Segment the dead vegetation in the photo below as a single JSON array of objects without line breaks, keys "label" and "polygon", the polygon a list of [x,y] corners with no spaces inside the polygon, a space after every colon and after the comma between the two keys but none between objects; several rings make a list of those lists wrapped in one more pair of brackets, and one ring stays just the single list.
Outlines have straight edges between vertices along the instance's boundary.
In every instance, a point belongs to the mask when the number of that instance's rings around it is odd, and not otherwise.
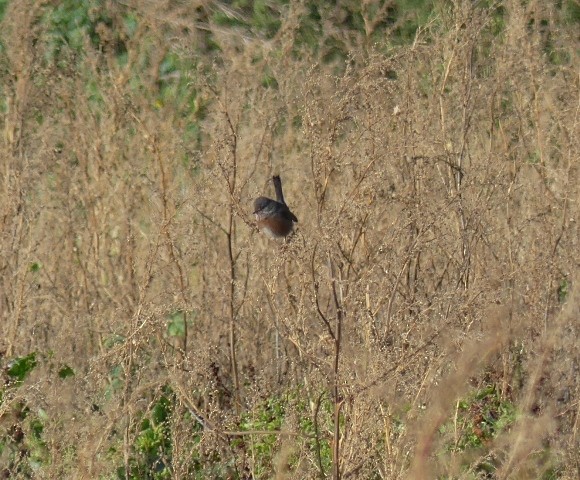
[{"label": "dead vegetation", "polygon": [[[505,1],[484,8],[470,1],[439,9],[408,45],[367,44],[351,37],[347,61],[324,62],[324,48],[296,50],[305,6],[288,7],[277,35],[267,39],[213,26],[196,8],[136,7],[137,29],[125,34],[126,5],[107,5],[110,21],[99,24],[97,44],[84,37],[83,55],[64,45],[52,52],[38,2],[10,2],[3,21],[2,91],[4,98],[0,202],[0,305],[3,336],[0,340],[4,385],[0,391],[0,464],[10,478],[575,478],[578,473],[578,295],[574,288],[578,269],[578,24],[567,24],[552,3]],[[281,173],[287,202],[299,218],[298,231],[288,244],[274,243],[255,231],[250,207],[255,196],[271,193],[270,175]],[[35,365],[20,385],[9,371],[15,361],[35,352]],[[221,51],[198,57],[210,30]],[[187,68],[163,72],[167,54],[174,53]],[[123,63],[118,60],[120,41],[127,47]],[[367,18],[369,39],[377,23]]]}]

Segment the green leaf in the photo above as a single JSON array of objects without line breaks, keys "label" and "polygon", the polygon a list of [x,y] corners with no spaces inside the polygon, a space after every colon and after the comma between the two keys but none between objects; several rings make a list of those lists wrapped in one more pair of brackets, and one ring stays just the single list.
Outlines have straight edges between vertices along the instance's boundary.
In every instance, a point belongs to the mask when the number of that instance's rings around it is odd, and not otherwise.
[{"label": "green leaf", "polygon": [[35,273],[39,271],[40,270],[42,266],[41,264],[37,262],[32,262],[30,266],[30,271]]},{"label": "green leaf", "polygon": [[70,366],[66,365],[59,370],[58,374],[61,379],[64,379],[75,375],[74,371]]},{"label": "green leaf", "polygon": [[36,353],[34,352],[26,356],[17,358],[13,360],[9,363],[9,367],[7,371],[8,375],[15,378],[20,381],[23,381],[26,376],[33,370],[37,363],[36,360]]},{"label": "green leaf", "polygon": [[564,278],[561,282],[558,288],[558,298],[560,303],[564,303],[566,300],[568,296],[569,292],[569,284],[568,280]]},{"label": "green leaf", "polygon": [[170,316],[170,319],[167,326],[168,335],[170,336],[183,338],[185,335],[185,318],[183,312],[176,312]]}]

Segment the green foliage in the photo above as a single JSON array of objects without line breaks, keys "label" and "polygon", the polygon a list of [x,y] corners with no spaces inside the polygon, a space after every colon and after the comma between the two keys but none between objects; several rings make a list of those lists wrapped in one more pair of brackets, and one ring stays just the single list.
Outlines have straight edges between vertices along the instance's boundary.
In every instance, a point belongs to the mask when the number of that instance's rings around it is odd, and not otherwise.
[{"label": "green foliage", "polygon": [[[465,399],[459,402],[458,406],[456,426],[449,422],[440,428],[440,434],[455,436],[454,443],[446,443],[446,450],[454,452],[478,451],[483,448],[501,433],[507,431],[516,420],[517,413],[515,405],[509,400],[502,398],[495,385],[489,385],[475,392]],[[493,458],[484,457],[475,468],[476,472],[492,474],[497,468]]]},{"label": "green foliage", "polygon": [[261,82],[263,87],[267,88],[278,89],[278,83],[276,79],[273,75],[269,74],[264,74],[264,75]]},{"label": "green foliage", "polygon": [[[312,457],[312,461],[320,462],[325,472],[330,470],[332,459],[331,446],[327,438],[317,438],[321,429],[327,432],[330,427],[332,405],[326,400],[322,402],[318,420],[319,426],[317,431],[307,402],[295,392],[288,395],[270,397],[242,415],[236,429],[248,434],[230,436],[230,445],[234,452],[246,452],[252,460],[251,470],[259,478],[270,478],[274,475],[273,462],[279,447],[281,431],[288,411],[299,412],[299,432],[303,435],[296,438],[299,444],[305,444]],[[180,419],[176,420],[175,397],[170,387],[165,387],[147,411],[143,412],[138,432],[132,446],[133,453],[130,460],[130,479],[147,478],[159,479],[170,478],[173,447],[172,427],[177,420],[181,425],[189,425],[193,433],[189,473],[191,478],[221,478],[233,470],[236,458],[224,457],[216,451],[202,454],[198,447],[203,438],[203,431],[198,421],[188,412],[182,413]],[[118,478],[126,478],[124,467],[118,466],[117,471]],[[299,458],[290,458],[290,468],[297,462]],[[271,436],[267,432],[272,431]]]},{"label": "green foliage", "polygon": [[298,30],[296,34],[293,53],[298,59],[302,55],[304,50],[317,51],[319,46],[319,39],[322,33],[322,17],[319,11],[319,7],[315,4],[309,4],[307,14],[301,16]]},{"label": "green foliage", "polygon": [[570,284],[567,278],[563,278],[560,283],[557,293],[558,295],[558,299],[560,303],[565,303],[568,297],[569,293]]},{"label": "green foliage", "polygon": [[64,379],[71,377],[75,375],[75,373],[73,369],[67,365],[63,365],[59,370],[58,373],[59,378]]},{"label": "green foliage", "polygon": [[101,23],[109,26],[113,23],[104,9],[100,8],[100,2],[96,0],[65,0],[54,5],[45,6],[45,11],[42,21],[45,25],[45,35],[44,40],[47,45],[46,60],[52,62],[60,59],[63,47],[67,47],[79,53],[83,53],[87,39],[95,48],[100,44],[100,36],[97,32],[97,26]]},{"label": "green foliage", "polygon": [[112,398],[115,394],[121,391],[124,385],[124,378],[123,369],[121,365],[117,365],[112,367],[109,374],[109,384],[105,392],[105,397],[108,399]]},{"label": "green foliage", "polygon": [[240,429],[245,431],[258,430],[276,430],[281,427],[286,407],[286,402],[278,398],[272,398],[267,400],[264,404],[260,406],[255,410],[244,415],[240,423]]},{"label": "green foliage", "polygon": [[[136,437],[133,446],[134,454],[130,460],[130,479],[149,478],[159,480],[172,478],[170,468],[172,453],[172,442],[170,424],[173,406],[173,394],[169,388],[165,388],[159,397],[152,405],[148,412],[145,412],[140,424],[140,431]],[[126,478],[124,469],[120,467],[118,470],[119,478]]]},{"label": "green foliage", "polygon": [[[309,1],[304,4],[304,11],[299,20],[299,24],[295,36],[294,55],[299,56],[303,55],[305,49],[318,54],[326,62],[342,59],[346,59],[350,46],[342,40],[342,35],[325,31],[324,24],[333,24],[340,29],[335,33],[346,33],[347,37],[354,35],[362,37],[368,36],[369,44],[382,41],[388,33],[393,44],[406,44],[413,40],[417,28],[428,21],[435,9],[433,0],[399,0],[387,6],[387,0],[379,0],[372,2],[321,2]],[[243,29],[254,34],[270,39],[277,34],[281,26],[281,20],[285,11],[292,7],[287,0],[269,2],[262,0],[241,0],[233,2],[226,8],[214,8],[212,15],[212,21],[219,26],[234,29]],[[372,30],[367,30],[372,24]]]},{"label": "green foliage", "polygon": [[34,273],[35,273],[39,272],[42,266],[41,264],[37,262],[34,262],[30,264],[30,271]]},{"label": "green foliage", "polygon": [[514,404],[509,401],[501,399],[500,395],[495,386],[496,385],[490,385],[473,394],[472,397],[459,403],[459,421],[462,433],[456,446],[460,450],[471,448],[479,447],[484,443],[508,428],[516,420],[516,413]]},{"label": "green foliage", "polygon": [[181,117],[199,121],[204,118],[206,110],[205,103],[201,98],[198,91],[192,85],[190,75],[197,70],[195,62],[182,55],[174,51],[169,51],[165,56],[159,66],[159,77],[158,84],[159,92],[155,104],[160,109],[172,106],[171,110],[177,112]]},{"label": "green foliage", "polygon": [[185,327],[185,317],[183,312],[179,311],[170,315],[169,320],[167,324],[167,333],[169,336],[183,338],[185,335],[186,328]]},{"label": "green foliage", "polygon": [[[113,8],[95,0],[68,0],[54,5],[46,5],[41,21],[45,26],[43,40],[45,48],[46,62],[64,67],[70,65],[70,60],[75,58],[81,72],[87,67],[82,64],[82,60],[91,50],[104,51],[112,55],[119,66],[126,66],[128,61],[126,42],[136,34],[140,20],[133,12],[122,7]],[[185,141],[199,142],[200,138],[198,122],[205,117],[206,106],[198,91],[194,86],[191,76],[196,72],[196,59],[178,52],[176,48],[169,48],[159,64],[157,72],[151,70],[152,55],[156,54],[155,38],[149,34],[140,40],[141,50],[133,62],[128,81],[136,94],[150,87],[144,83],[155,73],[156,97],[152,99],[152,104],[159,110],[171,108],[181,118],[185,119],[189,123],[185,127]],[[109,85],[102,85],[99,78],[95,78],[89,69],[86,80],[85,93],[94,109],[94,115],[99,116],[106,112],[103,89]]]},{"label": "green foliage", "polygon": [[[45,426],[53,420],[43,408],[30,406],[25,400],[9,401],[18,395],[17,391],[21,388],[29,375],[42,361],[48,368],[48,372],[52,372],[52,353],[38,355],[35,351],[25,356],[15,358],[8,362],[8,366],[5,370],[6,374],[15,381],[11,382],[0,388],[0,404],[4,416],[10,420],[8,429],[0,428],[0,455],[4,464],[5,472],[25,478],[32,478],[37,470],[51,461],[44,436]],[[71,367],[65,366],[58,371],[58,377],[62,380],[74,375]]]},{"label": "green foliage", "polygon": [[312,415],[308,400],[299,389],[291,395],[294,402],[293,407],[300,416],[299,425],[300,432],[304,434],[304,438],[300,440],[311,454],[322,470],[326,472],[330,471],[332,463],[332,452],[330,439],[321,433],[331,431],[332,427],[332,414],[333,406],[326,395],[319,396],[319,403],[317,411],[315,413],[316,419]]},{"label": "green foliage", "polygon": [[[239,426],[240,430],[249,432],[254,431],[258,432],[279,430],[281,428],[285,413],[286,403],[284,399],[278,398],[271,398],[243,416]],[[246,436],[241,439],[247,450],[251,451],[254,459],[253,470],[259,478],[263,478],[266,473],[268,477],[272,475],[272,468],[271,464],[274,454],[277,441],[277,435],[265,435],[262,433],[256,433],[258,434]]]},{"label": "green foliage", "polygon": [[36,357],[36,353],[34,352],[23,357],[19,357],[11,361],[6,371],[9,376],[16,379],[17,381],[22,382],[31,371],[35,368],[37,364]]},{"label": "green foliage", "polygon": [[413,41],[416,32],[419,27],[427,23],[432,13],[434,7],[432,0],[397,0],[394,7],[389,13],[386,23],[389,24],[401,23],[393,31],[393,42],[396,44],[407,44]]},{"label": "green foliage", "polygon": [[287,0],[277,0],[273,1],[259,0],[237,0],[232,3],[231,8],[216,8],[213,13],[212,19],[215,24],[225,27],[234,28],[243,28],[254,33],[271,39],[278,31],[281,25],[281,13],[287,4]]},{"label": "green foliage", "polygon": [[580,24],[580,3],[576,0],[565,0],[563,3],[564,20],[568,23],[573,24]]},{"label": "green foliage", "polygon": [[4,17],[6,8],[8,4],[9,0],[0,0],[0,22]]}]

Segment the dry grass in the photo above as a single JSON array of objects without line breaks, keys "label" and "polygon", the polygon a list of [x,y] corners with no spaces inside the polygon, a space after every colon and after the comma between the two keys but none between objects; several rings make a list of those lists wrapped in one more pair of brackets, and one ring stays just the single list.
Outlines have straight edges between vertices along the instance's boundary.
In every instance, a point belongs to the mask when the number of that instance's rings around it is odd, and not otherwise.
[{"label": "dry grass", "polygon": [[[1,120],[0,205],[0,349],[5,373],[10,360],[36,351],[38,364],[20,388],[6,382],[0,409],[1,462],[10,478],[30,478],[23,464],[39,455],[35,478],[111,478],[135,473],[143,418],[165,398],[172,404],[164,426],[171,438],[171,455],[157,457],[175,478],[194,478],[195,470],[210,478],[416,478],[577,478],[578,465],[578,275],[579,95],[577,24],[567,25],[550,2],[504,1],[501,12],[460,1],[438,13],[409,46],[387,49],[350,38],[352,55],[347,64],[320,62],[320,53],[292,54],[303,7],[289,9],[278,35],[267,41],[212,27],[194,7],[139,6],[139,29],[127,40],[127,64],[120,65],[106,34],[122,30],[122,5],[107,6],[113,27],[102,24],[101,45],[84,43],[85,57],[63,47],[58,62],[49,62],[40,2],[11,2],[2,25],[4,52],[0,87],[7,103]],[[258,194],[272,194],[271,174],[281,173],[288,203],[301,222],[293,240],[283,246],[255,232],[250,205]],[[514,407],[510,423],[489,438],[477,429],[481,414],[472,395],[491,386],[501,404]],[[174,82],[197,94],[201,132],[200,140],[184,135],[195,114],[179,101],[160,101],[160,86]],[[256,421],[273,398],[285,405],[269,453],[259,453],[266,437]],[[159,66],[168,51],[174,51],[194,67],[176,78],[162,79]],[[223,48],[218,59],[197,58],[207,26]],[[471,418],[479,447],[460,447]],[[42,421],[41,446],[34,444],[30,418]],[[185,334],[169,336],[167,324],[178,325],[185,318]],[[266,71],[278,81],[275,89],[261,85]],[[60,379],[57,372],[65,365],[75,370],[72,377]],[[482,463],[493,464],[493,476],[483,477]],[[501,16],[503,33],[493,33]],[[184,28],[198,19],[200,29]]]}]

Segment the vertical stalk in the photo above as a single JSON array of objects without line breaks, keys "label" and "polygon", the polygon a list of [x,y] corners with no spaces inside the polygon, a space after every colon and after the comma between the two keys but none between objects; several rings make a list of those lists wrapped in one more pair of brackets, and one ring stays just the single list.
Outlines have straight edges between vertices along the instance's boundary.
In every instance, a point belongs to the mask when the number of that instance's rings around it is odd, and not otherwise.
[{"label": "vertical stalk", "polygon": [[236,186],[237,170],[237,133],[226,108],[224,110],[227,122],[231,133],[231,148],[232,160],[231,173],[227,173],[225,169],[223,170],[227,180],[230,197],[228,213],[228,227],[226,232],[228,252],[228,258],[230,270],[229,307],[229,335],[230,353],[231,373],[234,385],[234,401],[238,415],[241,403],[241,398],[237,360],[236,309],[235,305],[236,285],[237,276],[236,273],[236,258],[234,254],[234,238],[235,230],[233,198]]},{"label": "vertical stalk", "polygon": [[334,335],[333,379],[332,383],[334,407],[332,456],[333,460],[332,469],[332,476],[333,480],[339,480],[341,476],[340,465],[340,412],[343,402],[340,395],[340,388],[339,383],[340,379],[339,372],[342,333],[343,311],[343,302],[341,274],[339,269],[338,289],[337,293],[337,283],[332,261],[329,257],[329,262],[332,279],[332,291],[336,312]]}]

